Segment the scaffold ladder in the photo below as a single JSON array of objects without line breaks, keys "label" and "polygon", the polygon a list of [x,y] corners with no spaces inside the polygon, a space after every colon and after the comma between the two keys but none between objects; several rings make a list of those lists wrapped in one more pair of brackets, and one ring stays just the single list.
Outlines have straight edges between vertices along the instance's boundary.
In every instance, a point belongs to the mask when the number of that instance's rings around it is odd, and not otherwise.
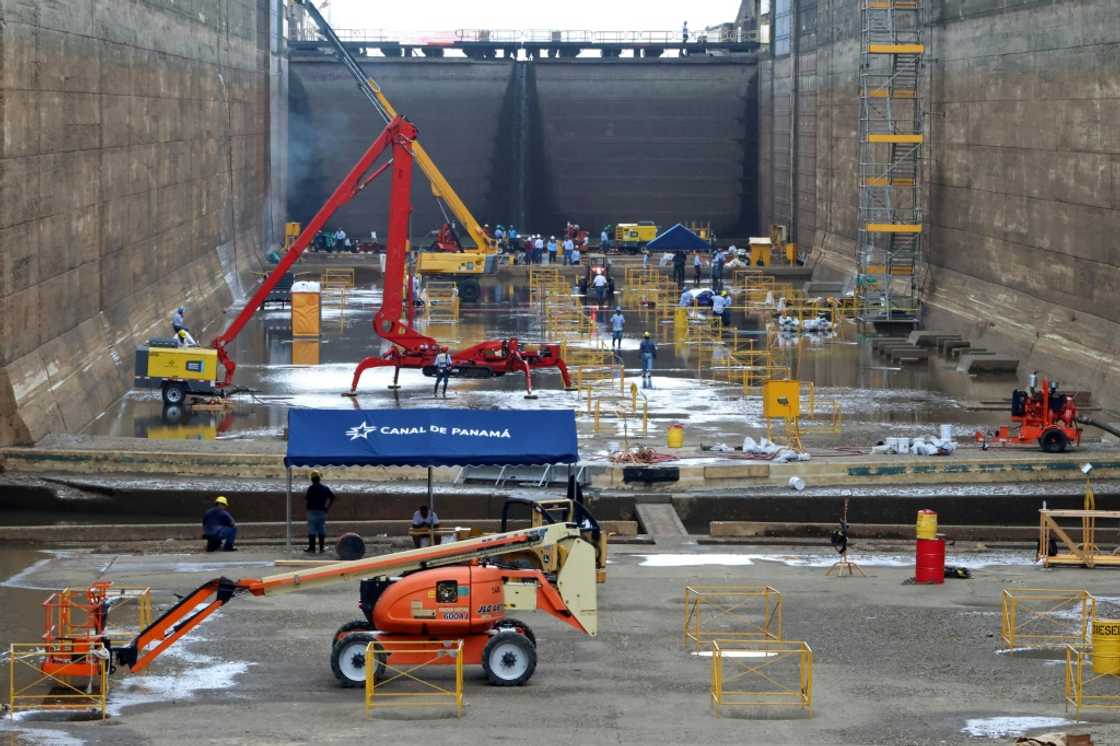
[{"label": "scaffold ladder", "polygon": [[922,84],[923,58],[926,49],[923,39],[920,0],[860,0],[861,19],[858,195],[857,284],[862,320],[917,323],[920,299],[916,271],[920,263],[924,228],[921,189],[921,166],[924,141]]}]

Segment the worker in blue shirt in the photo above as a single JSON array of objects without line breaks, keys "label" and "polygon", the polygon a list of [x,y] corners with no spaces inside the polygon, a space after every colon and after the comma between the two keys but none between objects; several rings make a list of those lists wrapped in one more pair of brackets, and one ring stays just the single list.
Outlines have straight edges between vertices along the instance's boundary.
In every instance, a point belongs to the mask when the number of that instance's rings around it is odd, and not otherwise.
[{"label": "worker in blue shirt", "polygon": [[656,344],[652,339],[649,331],[645,332],[639,349],[642,359],[642,366],[643,388],[649,388],[651,383],[652,371],[653,365],[656,355]]},{"label": "worker in blue shirt", "polygon": [[610,322],[612,334],[612,349],[616,349],[621,350],[621,342],[622,342],[625,319],[621,307],[616,307],[614,314],[610,318]]},{"label": "worker in blue shirt", "polygon": [[185,307],[179,306],[173,314],[171,321],[171,325],[173,330],[174,335],[178,335],[179,331],[187,329],[184,321]]},{"label": "worker in blue shirt", "polygon": [[228,509],[229,505],[226,496],[218,496],[215,500],[214,504],[204,515],[202,520],[203,536],[207,540],[206,552],[216,551],[219,547],[226,551],[237,551],[234,545],[237,532],[235,521]]}]

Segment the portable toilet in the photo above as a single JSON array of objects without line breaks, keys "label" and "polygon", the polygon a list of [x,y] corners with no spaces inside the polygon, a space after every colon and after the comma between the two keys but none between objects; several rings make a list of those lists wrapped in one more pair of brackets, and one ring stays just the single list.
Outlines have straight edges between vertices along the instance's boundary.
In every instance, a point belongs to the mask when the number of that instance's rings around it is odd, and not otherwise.
[{"label": "portable toilet", "polygon": [[320,283],[313,281],[300,281],[293,283],[291,293],[291,323],[293,336],[316,336],[320,335],[321,317],[321,298]]}]

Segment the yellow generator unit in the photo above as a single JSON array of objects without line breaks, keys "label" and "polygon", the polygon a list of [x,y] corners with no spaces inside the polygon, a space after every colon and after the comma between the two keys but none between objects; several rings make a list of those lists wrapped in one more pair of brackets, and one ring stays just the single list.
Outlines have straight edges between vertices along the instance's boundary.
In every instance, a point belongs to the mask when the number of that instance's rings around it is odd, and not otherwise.
[{"label": "yellow generator unit", "polygon": [[142,388],[161,388],[164,404],[181,405],[188,395],[211,396],[219,393],[215,386],[218,366],[217,351],[211,348],[193,347],[178,347],[172,340],[149,340],[148,345],[137,348],[135,355],[135,386]]},{"label": "yellow generator unit", "polygon": [[614,240],[625,247],[631,247],[643,245],[656,237],[658,233],[658,227],[651,221],[640,221],[636,223],[619,223],[615,225]]},{"label": "yellow generator unit", "polygon": [[416,272],[427,278],[440,278],[455,281],[458,288],[460,302],[470,304],[478,302],[481,296],[481,285],[478,278],[485,274],[493,274],[497,269],[498,255],[472,251],[468,252],[436,251],[422,251],[417,254]]}]

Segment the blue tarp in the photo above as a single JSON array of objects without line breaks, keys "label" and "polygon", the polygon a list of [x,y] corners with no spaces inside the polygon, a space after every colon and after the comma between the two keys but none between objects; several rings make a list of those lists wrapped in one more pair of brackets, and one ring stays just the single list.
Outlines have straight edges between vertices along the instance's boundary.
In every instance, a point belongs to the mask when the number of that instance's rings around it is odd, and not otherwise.
[{"label": "blue tarp", "polygon": [[450,466],[521,465],[575,463],[579,460],[574,411],[566,410],[477,410],[435,409],[347,410],[289,409],[288,414],[288,443],[285,466]]},{"label": "blue tarp", "polygon": [[663,232],[647,243],[646,248],[652,251],[705,251],[710,249],[710,244],[688,228],[679,223]]}]

